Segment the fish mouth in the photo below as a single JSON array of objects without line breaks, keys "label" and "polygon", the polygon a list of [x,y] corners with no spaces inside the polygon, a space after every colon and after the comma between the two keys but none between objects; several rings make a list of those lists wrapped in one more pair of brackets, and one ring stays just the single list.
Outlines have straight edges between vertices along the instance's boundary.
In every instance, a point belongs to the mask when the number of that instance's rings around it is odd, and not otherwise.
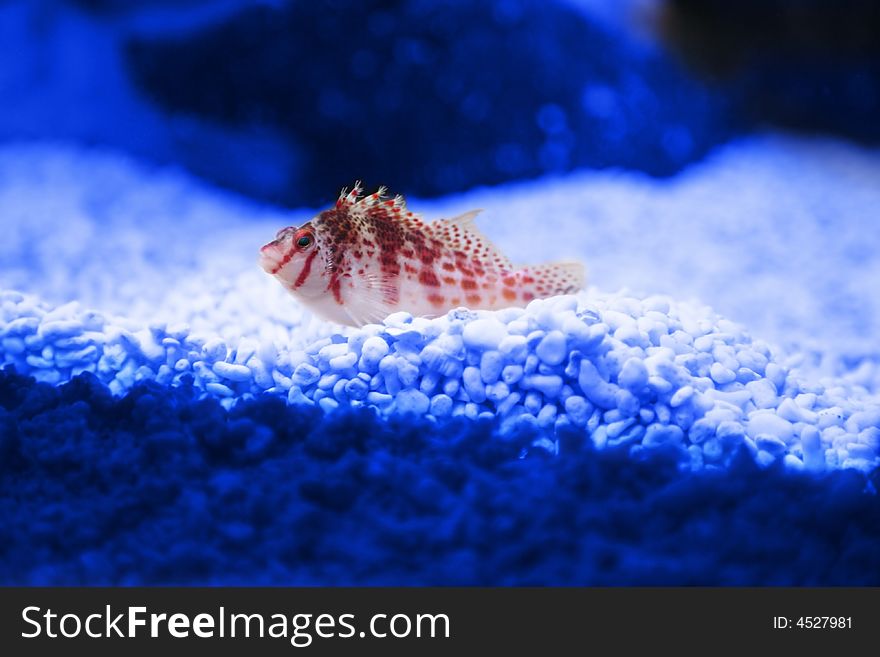
[{"label": "fish mouth", "polygon": [[263,270],[272,275],[276,274],[286,262],[290,258],[285,258],[285,251],[276,239],[260,248],[259,264]]}]

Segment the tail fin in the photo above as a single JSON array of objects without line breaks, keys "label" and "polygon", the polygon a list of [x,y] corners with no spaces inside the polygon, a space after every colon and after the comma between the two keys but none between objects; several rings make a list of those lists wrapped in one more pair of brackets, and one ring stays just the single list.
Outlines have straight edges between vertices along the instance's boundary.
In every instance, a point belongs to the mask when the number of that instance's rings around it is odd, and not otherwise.
[{"label": "tail fin", "polygon": [[535,296],[551,296],[574,293],[584,288],[586,281],[585,270],[583,264],[578,262],[561,262],[536,265],[523,266],[520,270],[523,282],[527,282],[533,278],[535,287]]}]

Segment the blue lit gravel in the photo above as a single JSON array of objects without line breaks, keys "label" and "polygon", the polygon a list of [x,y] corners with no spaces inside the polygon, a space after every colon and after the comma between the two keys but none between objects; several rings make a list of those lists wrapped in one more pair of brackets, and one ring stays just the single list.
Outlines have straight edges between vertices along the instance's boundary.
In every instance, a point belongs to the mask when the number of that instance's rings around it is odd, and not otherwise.
[{"label": "blue lit gravel", "polygon": [[205,338],[190,333],[187,326],[157,323],[139,330],[98,313],[81,311],[75,303],[50,310],[17,292],[2,293],[3,311],[0,339],[4,361],[44,382],[60,383],[80,373],[93,372],[119,396],[146,379],[173,386],[189,379],[206,394],[220,398],[225,406],[263,392],[332,412],[342,406],[370,406],[383,415],[413,413],[439,419],[460,416],[498,420],[502,435],[525,425],[548,430],[539,444],[556,452],[555,437],[563,426],[582,429],[597,448],[627,446],[631,452],[672,444],[686,451],[692,468],[724,466],[742,445],[763,465],[782,460],[788,467],[818,471],[840,467],[868,471],[878,464],[880,404],[852,387],[807,381],[763,341],[753,340],[741,327],[716,315],[707,308],[659,297],[640,299],[617,295],[586,294],[533,301],[527,308],[475,313],[462,308],[437,319],[414,318],[405,312],[389,316],[383,324],[331,335],[299,349],[275,342],[244,338],[232,345],[217,337]]}]

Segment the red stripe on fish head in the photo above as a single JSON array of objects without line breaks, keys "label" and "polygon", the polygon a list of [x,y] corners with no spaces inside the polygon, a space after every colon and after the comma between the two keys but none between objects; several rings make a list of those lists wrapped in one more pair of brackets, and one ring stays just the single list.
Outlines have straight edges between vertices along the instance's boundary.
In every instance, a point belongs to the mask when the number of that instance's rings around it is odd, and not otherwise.
[{"label": "red stripe on fish head", "polygon": [[288,227],[278,232],[276,239],[261,248],[261,265],[266,271],[279,279],[285,287],[292,291],[309,297],[317,296],[321,288],[315,285],[324,269],[314,266],[316,258],[322,254],[322,247],[315,229],[310,221],[300,227]]}]

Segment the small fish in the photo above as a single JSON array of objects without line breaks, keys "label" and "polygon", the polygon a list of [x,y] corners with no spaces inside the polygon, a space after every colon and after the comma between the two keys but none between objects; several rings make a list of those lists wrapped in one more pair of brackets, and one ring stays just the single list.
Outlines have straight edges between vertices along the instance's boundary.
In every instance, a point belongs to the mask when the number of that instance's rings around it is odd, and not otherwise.
[{"label": "small fish", "polygon": [[580,263],[558,263],[538,265],[514,265],[478,230],[474,222],[478,209],[450,219],[426,222],[408,209],[402,196],[387,199],[384,188],[364,197],[360,182],[350,192],[343,189],[335,205],[300,226],[283,228],[260,252],[260,266],[313,312],[336,323],[357,326],[378,322],[395,311],[407,311],[416,316],[437,316],[460,306],[487,310],[526,305],[531,299],[575,292],[584,286],[584,269]]}]

